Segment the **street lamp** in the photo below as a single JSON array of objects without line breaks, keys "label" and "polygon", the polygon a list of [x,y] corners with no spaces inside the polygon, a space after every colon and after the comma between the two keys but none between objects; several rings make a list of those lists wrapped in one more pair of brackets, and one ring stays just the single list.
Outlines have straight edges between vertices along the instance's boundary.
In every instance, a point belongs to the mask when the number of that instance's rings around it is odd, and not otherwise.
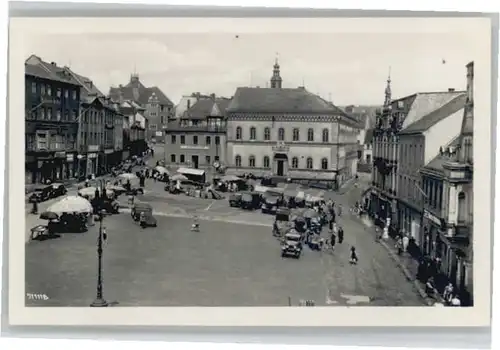
[{"label": "street lamp", "polygon": [[90,306],[93,307],[108,307],[108,302],[103,299],[103,292],[102,269],[103,242],[106,240],[106,237],[105,227],[103,227],[103,219],[105,214],[105,210],[100,210],[98,213],[100,223],[99,227],[98,244],[97,248],[98,262],[98,276],[97,283],[96,298]]}]

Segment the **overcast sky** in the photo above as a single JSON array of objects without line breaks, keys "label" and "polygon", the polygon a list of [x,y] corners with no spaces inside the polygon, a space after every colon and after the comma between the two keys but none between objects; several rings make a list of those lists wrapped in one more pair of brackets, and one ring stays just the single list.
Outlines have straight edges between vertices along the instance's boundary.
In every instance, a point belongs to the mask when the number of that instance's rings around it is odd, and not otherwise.
[{"label": "overcast sky", "polygon": [[91,78],[101,91],[108,93],[109,87],[127,83],[134,68],[145,86],[157,85],[176,104],[182,95],[193,92],[212,93],[224,96],[232,96],[236,88],[242,86],[257,86],[266,87],[270,79],[275,58],[278,54],[284,87],[296,87],[304,84],[309,91],[316,93],[338,105],[357,104],[383,104],[385,86],[390,66],[391,70],[393,98],[400,97],[420,91],[438,91],[450,88],[465,89],[465,65],[481,51],[473,35],[441,33],[437,34],[380,33],[298,34],[281,33],[277,34],[217,34],[210,33],[141,35],[105,34],[74,35],[26,36],[23,43],[26,58],[33,53],[49,62],[54,61],[60,65],[70,65],[75,72]]}]

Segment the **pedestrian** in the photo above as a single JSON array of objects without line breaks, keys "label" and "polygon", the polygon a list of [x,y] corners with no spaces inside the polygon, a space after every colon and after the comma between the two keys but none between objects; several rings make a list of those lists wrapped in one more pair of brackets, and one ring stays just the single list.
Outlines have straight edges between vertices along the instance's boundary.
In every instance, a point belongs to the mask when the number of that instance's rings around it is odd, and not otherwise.
[{"label": "pedestrian", "polygon": [[397,251],[398,255],[401,255],[403,251],[403,242],[401,237],[399,236],[397,236],[396,241],[396,246],[395,244]]},{"label": "pedestrian", "polygon": [[146,226],[146,216],[145,212],[141,212],[140,214],[140,218],[139,219],[141,228],[146,228],[147,224]]},{"label": "pedestrian", "polygon": [[85,187],[89,187],[89,180],[87,177],[85,180]]},{"label": "pedestrian", "polygon": [[405,254],[408,250],[409,242],[409,238],[407,234],[406,233],[402,239],[402,244],[403,252],[405,252]]},{"label": "pedestrian", "polygon": [[443,297],[448,303],[451,303],[451,301],[453,294],[454,290],[452,282],[448,283],[444,290]]},{"label": "pedestrian", "polygon": [[342,207],[339,203],[338,208],[338,216],[340,217],[342,214]]},{"label": "pedestrian", "polygon": [[430,277],[429,279],[428,277],[425,287],[426,294],[430,295],[428,296],[433,296],[434,294],[435,289],[434,285],[434,281],[433,277]]},{"label": "pedestrian", "polygon": [[340,227],[338,231],[339,244],[342,244],[344,239],[344,232],[342,227]]},{"label": "pedestrian", "polygon": [[356,265],[358,261],[358,257],[356,252],[356,248],[353,246],[352,245],[350,255],[350,259],[349,261],[351,265]]},{"label": "pedestrian", "polygon": [[193,224],[191,226],[191,231],[195,232],[199,232],[200,227],[199,226],[198,218],[199,217],[195,216],[193,218]]},{"label": "pedestrian", "polygon": [[330,242],[332,249],[335,247],[336,243],[336,236],[334,232],[332,232],[330,238]]},{"label": "pedestrian", "polygon": [[37,198],[33,198],[32,203],[33,204],[32,207],[32,214],[37,215],[38,213],[38,202]]}]

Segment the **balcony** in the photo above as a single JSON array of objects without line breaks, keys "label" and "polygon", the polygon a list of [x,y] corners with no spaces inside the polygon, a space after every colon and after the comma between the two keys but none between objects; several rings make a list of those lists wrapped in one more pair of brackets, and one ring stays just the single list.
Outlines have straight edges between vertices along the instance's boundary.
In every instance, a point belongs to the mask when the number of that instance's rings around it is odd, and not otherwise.
[{"label": "balcony", "polygon": [[447,176],[452,182],[456,181],[457,182],[467,182],[472,181],[472,165],[468,164],[451,161],[448,161],[442,164]]}]

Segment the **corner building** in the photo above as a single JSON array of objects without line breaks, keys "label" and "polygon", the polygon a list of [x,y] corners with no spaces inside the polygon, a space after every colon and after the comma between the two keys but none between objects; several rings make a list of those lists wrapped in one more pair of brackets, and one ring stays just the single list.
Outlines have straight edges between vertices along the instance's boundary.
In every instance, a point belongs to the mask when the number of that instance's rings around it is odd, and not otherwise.
[{"label": "corner building", "polygon": [[271,80],[271,88],[241,87],[237,89],[227,111],[228,120],[227,127],[227,156],[228,172],[237,175],[247,172],[258,176],[269,175],[302,183],[319,182],[334,188],[355,176],[357,167],[357,135],[359,131],[358,123],[339,108],[318,96],[311,93],[303,87],[293,88],[283,88],[279,70],[279,65],[276,61]]}]

